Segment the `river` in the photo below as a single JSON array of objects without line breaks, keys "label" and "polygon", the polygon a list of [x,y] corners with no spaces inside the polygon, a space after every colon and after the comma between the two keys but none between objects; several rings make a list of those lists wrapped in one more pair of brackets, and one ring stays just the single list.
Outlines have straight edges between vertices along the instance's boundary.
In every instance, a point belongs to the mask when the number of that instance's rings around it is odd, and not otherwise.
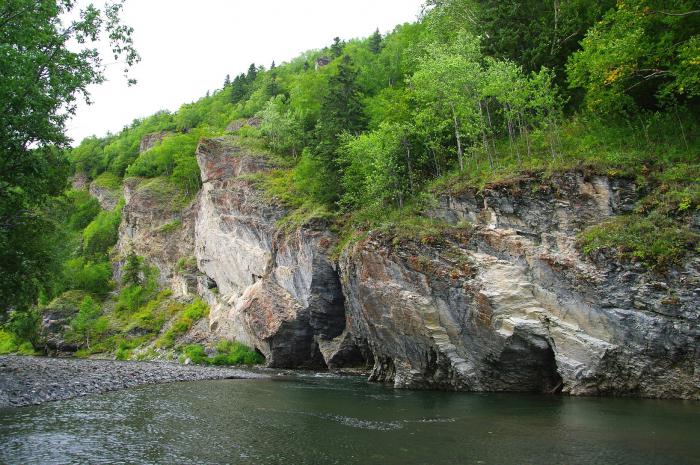
[{"label": "river", "polygon": [[0,410],[0,463],[7,464],[368,464],[538,464],[610,464],[621,465],[700,464],[700,403],[695,402],[523,395],[402,391],[367,383],[363,378],[328,375],[299,374],[267,380],[216,380],[155,385],[27,407]]}]

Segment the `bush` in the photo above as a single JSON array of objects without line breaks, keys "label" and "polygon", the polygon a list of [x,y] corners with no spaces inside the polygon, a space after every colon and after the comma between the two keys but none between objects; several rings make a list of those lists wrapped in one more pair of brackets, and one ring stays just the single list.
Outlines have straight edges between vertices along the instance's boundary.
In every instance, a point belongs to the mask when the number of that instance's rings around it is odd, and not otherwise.
[{"label": "bush", "polygon": [[106,256],[108,251],[118,240],[118,229],[121,219],[121,210],[123,206],[123,201],[117,205],[114,211],[109,212],[105,211],[100,212],[90,224],[83,230],[83,255],[87,257],[102,257]]},{"label": "bush", "polygon": [[64,265],[64,274],[66,277],[66,283],[67,289],[76,290],[83,290],[98,295],[104,295],[111,291],[113,284],[111,279],[112,275],[112,269],[111,264],[107,261],[94,262],[88,261],[82,257],[78,257],[67,261]]},{"label": "bush", "polygon": [[584,231],[579,237],[579,244],[584,254],[589,255],[595,252],[606,249],[613,250],[623,259],[638,261],[653,269],[664,270],[671,266],[682,264],[682,259],[687,253],[695,251],[700,252],[697,248],[700,243],[700,236],[670,219],[654,215],[647,217],[636,215],[627,215],[613,218],[602,223],[591,227]]},{"label": "bush", "polygon": [[117,303],[115,308],[117,312],[130,314],[137,310],[148,301],[147,293],[143,286],[133,284],[123,288],[118,297]]},{"label": "bush", "polygon": [[25,310],[21,311],[13,311],[10,315],[7,323],[4,328],[15,336],[17,344],[20,345],[27,343],[31,346],[38,343],[39,335],[40,316],[38,312],[34,310]]},{"label": "bush", "polygon": [[207,357],[203,346],[199,344],[192,344],[184,347],[183,351],[179,358],[180,363],[184,363],[188,359],[195,364],[203,364],[207,363]]},{"label": "bush", "polygon": [[70,190],[66,193],[66,197],[69,203],[69,210],[67,223],[69,228],[74,231],[79,231],[83,229],[100,213],[101,209],[98,201],[85,191],[77,190]]},{"label": "bush", "polygon": [[18,348],[17,340],[15,335],[9,332],[4,330],[0,330],[0,355],[2,355],[16,352]]},{"label": "bush", "polygon": [[96,186],[114,191],[118,191],[121,190],[121,179],[116,175],[110,172],[105,172],[96,177],[93,182]]},{"label": "bush", "polygon": [[89,295],[81,303],[78,314],[71,320],[69,333],[66,338],[76,343],[85,344],[89,350],[92,341],[93,342],[107,332],[109,323],[107,319],[102,314],[99,304],[93,300]]},{"label": "bush", "polygon": [[214,365],[255,365],[263,363],[264,359],[261,355],[250,348],[236,341],[221,340],[216,346],[217,354],[208,362]]},{"label": "bush", "polygon": [[209,314],[209,306],[199,298],[192,303],[186,307],[173,323],[163,336],[160,337],[156,343],[157,346],[163,348],[169,348],[174,346],[175,339],[189,330],[195,322]]}]

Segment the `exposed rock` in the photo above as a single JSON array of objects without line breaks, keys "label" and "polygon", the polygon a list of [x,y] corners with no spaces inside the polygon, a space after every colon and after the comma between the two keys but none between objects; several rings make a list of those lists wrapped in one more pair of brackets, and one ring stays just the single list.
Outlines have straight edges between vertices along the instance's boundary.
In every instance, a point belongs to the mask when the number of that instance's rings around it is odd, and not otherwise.
[{"label": "exposed rock", "polygon": [[340,260],[352,334],[367,341],[376,359],[372,379],[390,382],[399,387],[475,390],[531,390],[550,392],[560,389],[567,393],[583,395],[605,394],[662,397],[700,398],[698,309],[700,305],[700,267],[696,260],[687,263],[684,269],[671,271],[659,285],[659,277],[636,266],[619,264],[614,258],[598,263],[583,259],[575,248],[575,235],[579,230],[612,214],[628,211],[636,198],[633,182],[596,177],[590,179],[571,173],[544,185],[532,180],[444,199],[434,214],[456,224],[464,218],[476,223],[468,236],[448,236],[432,244],[394,244],[375,234],[355,245]]},{"label": "exposed rock", "polygon": [[256,128],[260,127],[261,119],[256,117],[239,119],[233,121],[227,126],[226,131],[234,133],[240,131],[244,127],[249,127]]},{"label": "exposed rock", "polygon": [[212,330],[223,337],[234,338],[258,349],[266,357],[269,367],[322,367],[326,364],[319,348],[319,341],[328,341],[342,334],[345,327],[343,298],[339,279],[327,251],[335,238],[327,231],[302,228],[288,234],[278,228],[277,223],[287,211],[268,199],[251,183],[250,176],[268,168],[267,161],[261,156],[243,149],[230,139],[221,138],[202,141],[197,152],[203,183],[195,232],[196,252],[199,268],[209,278],[200,282],[200,291],[212,305],[210,316]]},{"label": "exposed rock", "polygon": [[[123,259],[132,251],[140,256],[146,257],[149,265],[158,267],[160,284],[166,287],[171,287],[176,295],[187,295],[196,290],[196,275],[185,267],[179,270],[179,266],[194,256],[194,226],[198,200],[193,200],[190,205],[183,208],[167,190],[167,182],[161,179],[145,180],[138,178],[127,178],[124,182],[124,195],[125,203],[122,213],[122,222],[119,229],[119,240],[115,249]],[[120,265],[114,278],[120,279]]]},{"label": "exposed rock", "polygon": [[72,179],[70,180],[74,190],[82,190],[87,189],[88,185],[90,181],[88,176],[83,172],[76,172]]},{"label": "exposed rock", "polygon": [[48,353],[54,353],[73,352],[78,349],[77,345],[66,340],[66,336],[69,329],[69,325],[74,316],[78,313],[80,304],[87,294],[81,291],[68,291],[55,299],[48,305],[42,309],[39,336],[40,343]]},{"label": "exposed rock", "polygon": [[168,131],[159,132],[148,134],[142,137],[139,148],[139,153],[143,153],[162,141],[166,137],[172,133]]},{"label": "exposed rock", "polygon": [[120,200],[121,194],[119,191],[112,190],[108,188],[100,186],[97,183],[93,182],[89,184],[89,192],[99,203],[101,208],[104,210],[110,211],[114,209]]}]

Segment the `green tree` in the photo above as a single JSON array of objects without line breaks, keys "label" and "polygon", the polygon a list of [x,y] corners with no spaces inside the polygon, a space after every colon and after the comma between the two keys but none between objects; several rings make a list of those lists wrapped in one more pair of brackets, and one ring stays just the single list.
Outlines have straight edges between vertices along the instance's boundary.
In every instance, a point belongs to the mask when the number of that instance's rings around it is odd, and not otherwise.
[{"label": "green tree", "polygon": [[414,174],[413,169],[414,162],[407,137],[407,127],[398,124],[384,123],[374,131],[354,137],[346,136],[345,142],[341,148],[341,159],[344,167],[342,180],[344,191],[341,204],[351,209],[362,208],[380,208],[388,206],[403,206],[405,199],[413,193]]},{"label": "green tree", "polygon": [[358,135],[365,126],[365,118],[363,110],[362,97],[356,82],[357,74],[350,57],[346,55],[338,66],[337,72],[329,79],[327,92],[320,110],[319,120],[314,132],[316,142],[313,154],[323,167],[323,171],[318,174],[323,178],[327,188],[322,200],[326,202],[333,202],[337,200],[340,193],[340,187],[339,177],[340,167],[337,156],[337,149],[340,144],[340,136],[345,132]]},{"label": "green tree", "polygon": [[419,60],[418,69],[411,79],[420,108],[416,117],[418,123],[424,125],[435,133],[444,132],[448,126],[452,128],[460,170],[464,170],[464,159],[467,148],[476,141],[483,129],[484,121],[481,109],[479,105],[483,75],[483,71],[480,62],[479,41],[468,36],[463,36],[455,46],[446,47],[435,44],[428,55]]},{"label": "green tree", "polygon": [[101,310],[99,304],[93,300],[89,295],[81,303],[78,312],[75,317],[71,320],[70,325],[69,339],[75,342],[86,345],[89,350],[92,341],[106,333],[109,324],[107,318],[101,315]]},{"label": "green tree", "polygon": [[61,193],[66,185],[68,171],[64,154],[53,147],[67,147],[68,139],[64,132],[66,120],[74,113],[78,96],[88,97],[88,86],[104,81],[104,67],[96,43],[103,37],[107,37],[115,56],[123,58],[127,68],[139,59],[132,45],[130,28],[120,23],[121,2],[108,3],[103,11],[89,4],[74,21],[65,19],[75,8],[75,2],[50,0],[5,0],[0,5],[0,140],[0,314],[12,309],[25,308],[36,300],[43,283],[51,279],[58,265],[52,250],[55,227],[43,211],[50,198]]},{"label": "green tree", "polygon": [[132,285],[141,285],[142,283],[141,275],[142,265],[142,259],[135,252],[131,251],[128,255],[123,266],[122,279],[121,277],[122,282],[125,286]]},{"label": "green tree", "polygon": [[369,39],[369,48],[372,53],[377,54],[381,53],[382,45],[382,41],[383,39],[381,34],[377,28]]},{"label": "green tree", "polygon": [[649,107],[697,98],[700,94],[700,12],[695,1],[685,0],[662,1],[658,0],[630,0],[621,2],[587,33],[582,43],[582,50],[573,55],[568,64],[569,81],[572,86],[585,89],[587,106],[594,111],[619,111],[638,106]]},{"label": "green tree", "polygon": [[345,46],[344,42],[338,37],[335,37],[333,43],[330,48],[331,49],[331,53],[334,58],[340,57],[342,55],[344,46]]}]

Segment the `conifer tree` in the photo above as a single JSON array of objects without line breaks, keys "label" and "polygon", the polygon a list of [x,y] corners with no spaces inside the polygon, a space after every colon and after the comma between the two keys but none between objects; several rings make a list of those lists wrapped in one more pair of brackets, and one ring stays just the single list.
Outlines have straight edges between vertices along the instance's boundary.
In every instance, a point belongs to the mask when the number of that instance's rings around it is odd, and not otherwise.
[{"label": "conifer tree", "polygon": [[382,47],[382,36],[378,28],[377,28],[369,40],[369,47],[373,54],[377,54],[381,51]]},{"label": "conifer tree", "polygon": [[338,37],[334,37],[334,42],[331,46],[331,52],[333,57],[335,58],[340,57],[343,52],[344,45],[345,45],[343,41]]},{"label": "conifer tree", "polygon": [[328,92],[321,107],[319,121],[315,130],[316,145],[314,154],[323,167],[323,174],[327,189],[327,199],[336,200],[340,192],[338,155],[337,151],[341,135],[346,132],[355,135],[359,134],[365,127],[365,119],[363,111],[362,96],[356,81],[358,73],[354,67],[349,56],[345,55],[338,67],[337,73],[329,79]]}]

